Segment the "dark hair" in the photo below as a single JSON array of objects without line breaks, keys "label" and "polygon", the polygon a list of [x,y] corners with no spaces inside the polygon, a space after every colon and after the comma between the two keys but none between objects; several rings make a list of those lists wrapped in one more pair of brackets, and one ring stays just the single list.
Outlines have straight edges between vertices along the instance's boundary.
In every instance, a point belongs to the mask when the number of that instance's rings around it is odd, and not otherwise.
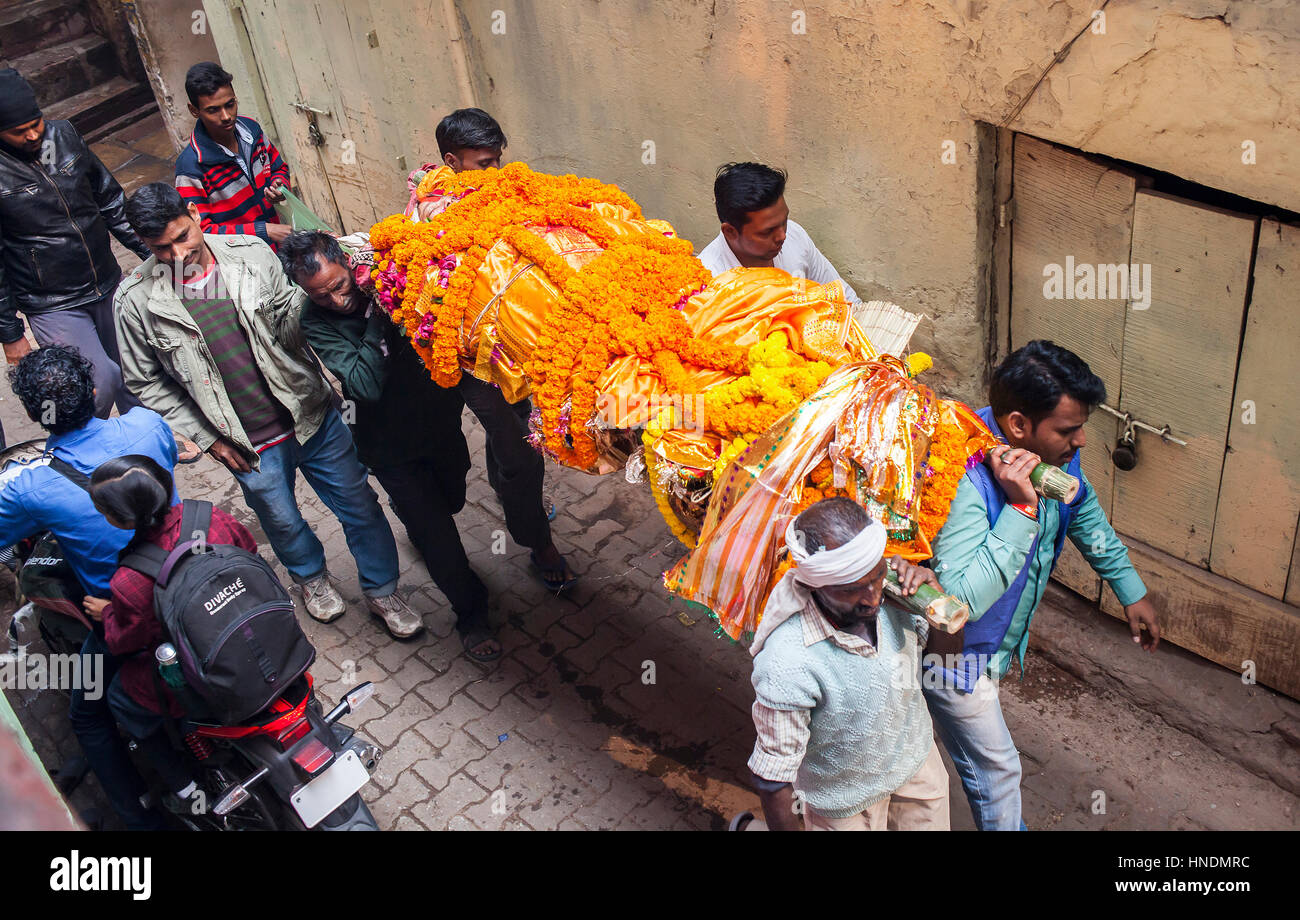
[{"label": "dark hair", "polygon": [[198,107],[200,97],[212,95],[224,86],[233,86],[233,76],[216,63],[204,61],[191,66],[187,72],[185,80],[185,90],[190,103]]},{"label": "dark hair", "polygon": [[748,213],[772,206],[781,198],[784,192],[787,176],[785,170],[777,170],[754,162],[726,163],[717,170],[714,186],[715,206],[720,222],[729,224],[738,229],[742,228],[747,220]]},{"label": "dark hair", "polygon": [[866,511],[852,499],[842,496],[819,500],[799,514],[795,522],[796,532],[801,533],[806,552],[812,554],[823,550],[833,542],[838,547],[853,539],[869,525],[871,520]]},{"label": "dark hair", "polygon": [[139,536],[161,525],[172,503],[173,476],[152,458],[144,455],[126,455],[105,461],[93,471],[90,481],[90,495],[96,509],[122,523],[133,525]]},{"label": "dark hair", "polygon": [[8,372],[11,386],[32,421],[36,422],[53,435],[79,430],[95,415],[94,366],[74,346],[48,345],[25,356]]},{"label": "dark hair", "polygon": [[1034,340],[1007,356],[994,371],[990,387],[990,404],[995,417],[1005,416],[1011,412],[1020,412],[1036,424],[1055,410],[1062,396],[1066,394],[1091,409],[1106,400],[1106,390],[1103,382],[1084,361],[1072,352],[1047,340]]},{"label": "dark hair", "polygon": [[349,268],[349,262],[337,239],[328,233],[317,231],[295,231],[278,244],[278,255],[287,276],[296,283],[319,272],[322,267],[321,261],[330,262]]},{"label": "dark hair", "polygon": [[170,222],[189,213],[185,203],[175,188],[168,183],[154,182],[142,186],[128,198],[125,207],[125,214],[133,230],[141,237],[147,240],[161,236]]},{"label": "dark hair", "polygon": [[452,112],[440,121],[435,132],[437,142],[441,156],[465,149],[493,149],[507,147],[507,139],[497,121],[484,110],[477,108],[463,108]]}]

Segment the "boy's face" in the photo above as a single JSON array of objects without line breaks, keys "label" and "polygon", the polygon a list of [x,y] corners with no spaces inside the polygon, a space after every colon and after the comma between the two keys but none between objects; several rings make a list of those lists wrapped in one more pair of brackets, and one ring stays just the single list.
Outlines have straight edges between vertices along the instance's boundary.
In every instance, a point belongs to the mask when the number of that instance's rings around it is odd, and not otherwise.
[{"label": "boy's face", "polygon": [[444,163],[457,173],[469,170],[480,170],[490,168],[501,168],[502,147],[491,148],[466,148],[446,153],[444,157]]},{"label": "boy's face", "polygon": [[780,252],[786,238],[789,210],[782,195],[772,206],[747,213],[744,225],[738,229],[728,222],[721,225],[722,232],[730,247],[742,264],[764,263],[770,265]]},{"label": "boy's face", "polygon": [[238,111],[238,103],[232,86],[227,85],[208,95],[198,97],[198,104],[188,104],[189,112],[199,120],[213,137],[229,137],[235,129]]},{"label": "boy's face", "polygon": [[1062,396],[1052,413],[1035,423],[1019,412],[1012,412],[999,424],[1011,445],[1029,450],[1039,455],[1045,463],[1060,466],[1068,464],[1075,454],[1087,444],[1084,426],[1090,414],[1090,408],[1067,394]]}]

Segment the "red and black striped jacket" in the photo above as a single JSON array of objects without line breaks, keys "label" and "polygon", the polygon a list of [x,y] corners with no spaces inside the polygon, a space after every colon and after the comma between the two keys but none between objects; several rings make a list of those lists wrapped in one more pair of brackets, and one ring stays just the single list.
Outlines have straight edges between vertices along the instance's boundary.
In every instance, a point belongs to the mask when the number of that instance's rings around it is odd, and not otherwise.
[{"label": "red and black striped jacket", "polygon": [[189,143],[178,157],[175,170],[175,186],[186,203],[194,203],[198,209],[204,232],[255,235],[270,244],[265,224],[279,222],[273,207],[264,196],[265,189],[277,178],[289,184],[289,170],[274,145],[266,139],[260,126],[252,119],[240,116],[237,122],[252,135],[250,167],[253,177],[252,183],[235,157],[225,152],[210,136],[201,122],[197,122]]}]

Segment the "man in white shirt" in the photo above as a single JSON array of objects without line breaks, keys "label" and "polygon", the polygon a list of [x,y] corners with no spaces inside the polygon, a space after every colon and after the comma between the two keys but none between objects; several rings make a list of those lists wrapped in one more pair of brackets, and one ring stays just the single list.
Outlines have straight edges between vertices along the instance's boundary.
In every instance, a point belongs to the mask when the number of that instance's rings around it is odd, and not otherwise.
[{"label": "man in white shirt", "polygon": [[823,284],[840,280],[849,302],[859,302],[858,296],[817,248],[807,232],[789,217],[789,209],[784,201],[786,173],[757,163],[728,163],[719,168],[714,185],[715,204],[722,231],[698,256],[715,276],[738,267],[775,267],[791,274]]}]

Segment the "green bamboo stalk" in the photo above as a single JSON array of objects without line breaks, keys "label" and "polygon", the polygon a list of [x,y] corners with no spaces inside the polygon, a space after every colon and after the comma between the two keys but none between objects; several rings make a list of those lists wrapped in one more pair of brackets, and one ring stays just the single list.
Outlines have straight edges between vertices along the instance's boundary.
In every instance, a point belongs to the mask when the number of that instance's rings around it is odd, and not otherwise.
[{"label": "green bamboo stalk", "polygon": [[953,595],[944,594],[927,583],[921,584],[915,594],[907,596],[902,595],[897,573],[891,567],[887,569],[885,588],[895,600],[911,613],[924,616],[931,622],[947,633],[955,633],[964,626],[969,617],[969,608]]}]

